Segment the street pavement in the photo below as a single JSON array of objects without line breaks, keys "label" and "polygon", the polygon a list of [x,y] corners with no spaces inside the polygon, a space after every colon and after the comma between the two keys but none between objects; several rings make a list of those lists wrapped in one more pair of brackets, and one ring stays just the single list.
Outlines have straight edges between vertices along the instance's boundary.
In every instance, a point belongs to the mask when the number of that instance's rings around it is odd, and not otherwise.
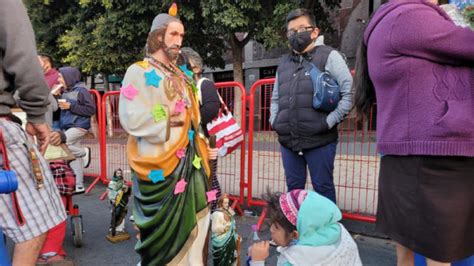
[{"label": "street pavement", "polygon": [[[110,211],[107,199],[101,202],[99,199],[100,195],[105,191],[105,186],[99,184],[92,190],[90,194],[85,194],[74,196],[74,203],[79,205],[79,209],[83,218],[84,230],[84,246],[80,248],[74,247],[70,221],[68,217],[68,228],[64,245],[69,259],[73,261],[75,265],[79,266],[128,265],[136,265],[139,261],[139,257],[134,251],[135,240],[131,223],[127,220],[126,228],[133,235],[130,240],[115,244],[110,243],[105,237],[107,233],[110,222]],[[359,248],[359,252],[364,265],[396,265],[395,249],[393,242],[385,239],[366,235],[373,235],[373,225],[361,224],[348,221],[343,221],[350,232],[355,232],[353,235]],[[259,218],[255,216],[236,216],[237,232],[242,236],[243,242],[243,246],[241,254],[241,259],[242,265],[245,265],[246,253],[251,235],[251,225],[256,223]],[[262,239],[270,239],[269,228],[268,223],[265,223],[258,235]],[[267,261],[266,265],[276,265],[277,257],[277,253],[273,247],[271,251],[271,256]],[[211,256],[209,256],[208,265],[212,265]],[[13,244],[9,243],[10,251]]]}]

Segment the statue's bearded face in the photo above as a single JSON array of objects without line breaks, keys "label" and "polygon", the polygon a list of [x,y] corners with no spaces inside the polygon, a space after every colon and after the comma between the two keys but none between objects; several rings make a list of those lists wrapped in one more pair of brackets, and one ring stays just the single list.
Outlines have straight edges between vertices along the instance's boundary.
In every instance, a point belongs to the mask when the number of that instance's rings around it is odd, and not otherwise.
[{"label": "statue's bearded face", "polygon": [[180,20],[175,19],[168,24],[158,28],[149,33],[147,40],[146,50],[147,54],[153,54],[161,49],[168,59],[170,61],[174,62],[178,57],[183,40],[184,36],[184,27]]},{"label": "statue's bearded face", "polygon": [[180,48],[181,48],[184,36],[184,27],[182,23],[175,21],[170,22],[165,32],[163,37],[162,48],[170,61],[175,61],[179,54]]}]

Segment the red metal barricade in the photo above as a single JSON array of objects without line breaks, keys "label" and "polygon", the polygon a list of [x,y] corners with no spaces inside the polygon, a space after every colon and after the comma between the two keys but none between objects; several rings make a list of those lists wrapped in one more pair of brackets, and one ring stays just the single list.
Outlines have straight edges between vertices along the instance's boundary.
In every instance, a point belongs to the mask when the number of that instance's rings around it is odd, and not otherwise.
[{"label": "red metal barricade", "polygon": [[105,93],[102,97],[100,105],[101,106],[100,125],[99,137],[100,141],[100,165],[101,172],[100,177],[95,179],[93,183],[89,187],[86,192],[88,192],[100,181],[105,184],[108,184],[109,180],[115,169],[122,168],[125,179],[129,181],[130,179],[130,172],[126,156],[126,143],[128,135],[120,126],[118,115],[118,104],[120,91],[111,91]]},{"label": "red metal barricade", "polygon": [[[244,132],[248,132],[248,138],[245,137],[241,147],[228,156],[219,159],[217,174],[223,192],[231,194],[234,201],[234,206],[242,204],[246,195],[248,206],[265,206],[264,202],[258,197],[266,192],[267,186],[272,191],[286,191],[286,183],[281,160],[280,149],[276,133],[272,131],[268,122],[270,111],[270,100],[273,87],[274,79],[258,80],[251,88],[250,94],[246,95],[245,87],[237,82],[228,82],[216,83],[216,87],[229,108],[233,113]],[[338,205],[343,210],[345,218],[368,222],[375,222],[375,216],[377,197],[377,182],[379,158],[376,150],[375,139],[375,116],[371,116],[368,121],[357,121],[354,116],[349,115],[339,127],[339,140],[334,168],[334,176]],[[95,165],[90,169],[95,173],[100,172],[88,191],[99,181],[108,184],[108,178],[116,168],[122,168],[126,179],[130,181],[130,171],[126,156],[126,144],[128,135],[121,127],[118,116],[119,91],[105,93],[98,107],[98,111],[100,153],[100,166]],[[246,116],[246,106],[247,100],[249,105],[249,121],[247,130]],[[97,99],[101,99],[99,93],[93,93]],[[306,186],[312,188],[309,177]],[[248,140],[248,148],[246,149],[246,140]],[[266,213],[264,209],[263,218]]]},{"label": "red metal barricade", "polygon": [[[286,183],[284,177],[284,172],[282,168],[278,142],[276,133],[270,130],[270,126],[268,125],[270,102],[271,93],[273,88],[274,79],[265,79],[257,81],[253,84],[248,95],[249,107],[248,154],[248,172],[247,176],[248,188],[247,194],[249,206],[264,206],[264,202],[257,198],[266,191],[267,187],[272,191],[284,191],[286,187]],[[259,123],[254,123],[256,119]],[[260,89],[257,94],[257,89]],[[253,197],[256,195],[257,199]]]},{"label": "red metal barricade", "polygon": [[83,140],[81,146],[85,147],[89,147],[91,150],[90,157],[91,155],[91,160],[90,164],[88,168],[84,169],[84,175],[97,179],[101,179],[101,170],[102,168],[100,164],[101,153],[100,152],[100,136],[99,138],[101,123],[101,115],[102,111],[101,106],[101,96],[99,92],[94,89],[90,89],[89,91],[93,98],[94,102],[96,105],[96,115],[91,118],[91,130],[92,134],[87,134]]},{"label": "red metal barricade", "polygon": [[[244,140],[239,148],[234,151],[230,154],[222,158],[218,158],[217,176],[223,193],[227,193],[231,195],[233,200],[239,199],[238,200],[241,205],[244,201],[244,191],[247,186],[245,179],[245,152],[246,112],[246,91],[244,86],[238,82],[221,82],[215,84],[216,88],[224,101],[236,119],[241,128],[244,133]],[[239,97],[240,93],[240,101],[238,101]]]},{"label": "red metal barricade", "polygon": [[[353,219],[366,222],[374,222],[377,198],[377,182],[379,158],[376,151],[375,142],[375,132],[366,129],[372,129],[372,119],[368,122],[357,122],[354,116],[349,116],[339,127],[339,142],[335,161],[334,176],[338,205],[343,210],[345,218]],[[286,182],[280,154],[280,146],[277,140],[277,133],[270,131],[269,118],[270,99],[275,79],[263,79],[254,83],[248,96],[249,104],[248,159],[248,171],[247,175],[248,189],[248,205],[261,206],[266,204],[259,198],[269,187],[271,191],[286,191]],[[308,177],[306,187],[312,188],[311,182]],[[259,226],[263,220],[259,220]]]},{"label": "red metal barricade", "polygon": [[[126,146],[128,135],[120,124],[118,111],[120,91],[113,91],[103,94],[101,105],[100,126],[100,174],[89,187],[87,193],[100,181],[106,184],[112,176],[114,170],[118,168],[122,169],[126,180],[130,182],[130,170],[127,158]],[[231,198],[241,204],[244,200],[245,176],[245,151],[245,138],[240,148],[236,150],[231,154],[223,158],[219,158],[218,163],[217,174],[223,192],[231,194]],[[246,111],[245,104],[246,94],[244,86],[237,82],[224,82],[215,84],[218,91],[226,104],[233,113],[244,132],[246,129],[245,123]]]}]

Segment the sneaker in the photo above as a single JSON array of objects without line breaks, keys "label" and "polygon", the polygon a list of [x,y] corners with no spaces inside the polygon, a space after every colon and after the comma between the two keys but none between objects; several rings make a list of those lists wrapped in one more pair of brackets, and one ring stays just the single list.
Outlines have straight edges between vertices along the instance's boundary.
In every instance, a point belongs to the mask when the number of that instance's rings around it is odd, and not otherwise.
[{"label": "sneaker", "polygon": [[77,186],[76,185],[74,194],[81,194],[85,192],[85,188],[82,186]]},{"label": "sneaker", "polygon": [[91,155],[90,157],[91,149],[88,147],[84,148],[85,150],[85,154],[83,158],[83,164],[84,168],[85,168],[89,167],[91,160]]},{"label": "sneaker", "polygon": [[134,216],[132,215],[130,215],[129,220],[130,222],[134,223]]}]

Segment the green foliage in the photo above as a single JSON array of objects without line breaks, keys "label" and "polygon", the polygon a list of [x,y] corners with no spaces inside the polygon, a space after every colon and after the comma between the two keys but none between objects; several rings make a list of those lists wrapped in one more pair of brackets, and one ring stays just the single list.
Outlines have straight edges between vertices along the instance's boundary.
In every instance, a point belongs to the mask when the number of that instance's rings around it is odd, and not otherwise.
[{"label": "green foliage", "polygon": [[[25,2],[36,33],[39,50],[52,55],[56,61],[78,67],[85,73],[116,73],[123,74],[130,64],[143,58],[143,50],[151,22],[158,13],[165,12],[174,0],[121,1],[105,0],[29,0]],[[236,42],[235,33],[247,33],[247,38],[238,41],[233,49],[241,49],[252,38],[264,44],[266,49],[286,45],[285,30],[285,20],[287,12],[298,7],[304,7],[312,9],[316,15],[318,25],[326,32],[332,32],[327,11],[318,0],[180,0],[178,4],[179,14],[186,28],[185,46],[190,46],[201,54],[206,64],[212,67],[224,67],[222,56],[232,41]],[[329,8],[336,8],[341,0],[324,0],[324,5]]]},{"label": "green foliage", "polygon": [[[132,1],[92,0],[60,1],[29,0],[27,6],[36,33],[39,50],[49,54],[58,62],[79,67],[84,73],[95,73],[99,72],[123,74],[128,66],[134,62],[143,58],[146,40],[151,22],[156,15],[166,11],[169,6],[160,1],[152,0],[147,1],[145,6],[142,1]],[[204,32],[201,15],[190,8],[184,8],[179,12],[185,15],[188,20],[183,19],[185,25],[189,25],[185,45],[191,46],[201,53],[206,63],[211,66],[223,66],[222,54],[224,50],[223,41],[219,36]],[[194,8],[198,8],[198,2]]]},{"label": "green foliage", "polygon": [[264,23],[262,32],[256,36],[257,40],[264,44],[267,49],[282,46],[286,43],[286,34],[285,22],[286,16],[288,12],[298,7],[297,3],[289,1],[280,1],[275,5],[271,14],[266,17],[267,21]]},{"label": "green foliage", "polygon": [[[68,52],[68,56],[64,60],[65,62],[79,66],[85,72],[89,73],[93,72],[116,73],[122,74],[126,70],[127,66],[143,57],[143,47],[148,33],[149,19],[135,19],[142,16],[145,11],[143,6],[135,5],[124,5],[112,8],[108,8],[103,6],[95,6],[96,9],[104,8],[103,12],[80,24],[74,25],[73,30],[68,31],[60,37],[60,47]],[[91,8],[90,2],[88,5],[82,7],[82,9],[87,9]]]}]

